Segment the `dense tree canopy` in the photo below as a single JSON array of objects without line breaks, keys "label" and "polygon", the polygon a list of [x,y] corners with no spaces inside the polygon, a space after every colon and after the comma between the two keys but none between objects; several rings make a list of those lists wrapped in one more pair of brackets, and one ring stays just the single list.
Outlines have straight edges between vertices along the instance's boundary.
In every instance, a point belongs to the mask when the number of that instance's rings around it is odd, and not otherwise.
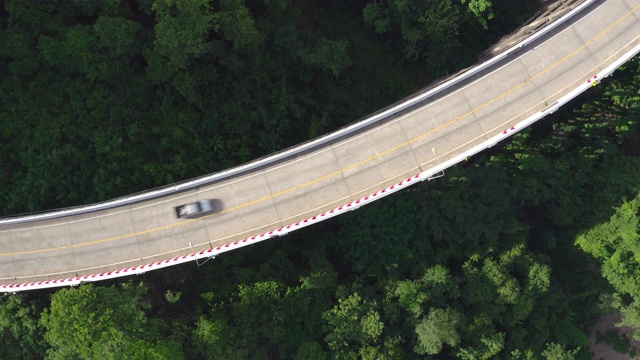
[{"label": "dense tree canopy", "polygon": [[[294,234],[220,256],[201,267],[186,265],[150,273],[125,281],[0,297],[0,358],[271,359],[588,359],[588,327],[602,314],[601,305],[623,312],[625,323],[640,328],[638,269],[639,164],[640,68],[635,60],[571,105],[528,130],[448,171],[445,177],[409,189],[351,213]],[[521,0],[338,1],[250,0],[190,1],[158,0],[60,1],[7,1],[0,5],[0,190],[3,215],[102,200],[233,166],[334,129],[388,104],[445,73],[459,70],[502,34],[506,34],[530,15],[536,2]]]},{"label": "dense tree canopy", "polygon": [[633,328],[637,331],[635,337],[640,340],[640,193],[633,200],[623,203],[609,221],[592,228],[577,238],[576,243],[585,251],[589,253],[602,262],[602,274],[611,284],[614,288],[611,305],[621,311],[624,316],[622,323]]},{"label": "dense tree canopy", "polygon": [[[415,65],[365,27],[372,6],[400,6],[398,16],[415,16],[412,1],[404,4],[370,2],[348,4],[284,0],[258,1],[231,0],[215,1],[56,1],[50,2],[9,0],[3,4],[0,37],[0,126],[2,166],[0,184],[6,191],[0,193],[3,215],[98,201],[223,169],[300,142],[350,122],[425,84],[434,74],[467,64],[499,34],[488,29],[518,26],[508,17],[487,28],[492,12],[491,2],[475,0],[464,4],[449,0],[422,6],[419,10],[428,15],[435,5],[448,15],[471,14],[452,21],[439,20],[439,27],[409,25],[408,43],[423,39],[443,44],[464,42],[459,30],[477,26],[477,17],[485,22],[484,42],[475,41],[478,49],[449,63],[434,64],[433,72]],[[397,37],[398,29],[385,29],[387,36]],[[443,61],[452,54],[443,53],[438,57]]]},{"label": "dense tree canopy", "polygon": [[104,358],[115,359],[131,358],[142,359],[182,359],[181,344],[162,334],[160,329],[164,323],[155,319],[148,319],[144,311],[149,305],[140,298],[143,287],[135,287],[125,284],[120,290],[114,287],[95,287],[91,285],[83,286],[78,289],[63,289],[55,293],[51,298],[50,310],[42,314],[42,322],[45,329],[45,339],[51,347],[47,351],[47,357],[54,359],[67,359],[71,358],[88,359]]}]

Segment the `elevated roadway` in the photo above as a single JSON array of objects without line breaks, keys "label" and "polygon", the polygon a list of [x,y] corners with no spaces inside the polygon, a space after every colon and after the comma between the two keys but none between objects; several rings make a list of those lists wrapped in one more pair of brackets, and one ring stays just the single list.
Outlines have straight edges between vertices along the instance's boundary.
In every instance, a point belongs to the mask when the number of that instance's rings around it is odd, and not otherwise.
[{"label": "elevated roadway", "polygon": [[[0,220],[0,291],[6,292],[69,285],[138,273],[176,264],[214,256],[222,252],[276,236],[355,208],[433,175],[467,156],[490,146],[532,123],[592,86],[640,51],[640,0],[588,1],[587,6],[545,34],[458,77],[430,92],[404,102],[338,133],[257,163],[249,164],[186,186],[169,187],[153,195],[115,201],[110,204],[43,215]],[[220,198],[221,212],[197,219],[177,220],[173,207],[200,199]]]}]

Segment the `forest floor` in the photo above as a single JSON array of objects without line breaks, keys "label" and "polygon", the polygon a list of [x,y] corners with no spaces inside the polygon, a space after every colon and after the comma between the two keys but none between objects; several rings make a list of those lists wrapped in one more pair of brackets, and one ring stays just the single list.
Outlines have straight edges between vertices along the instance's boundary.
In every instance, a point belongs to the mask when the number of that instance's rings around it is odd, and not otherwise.
[{"label": "forest floor", "polygon": [[551,23],[557,20],[580,5],[587,0],[540,0],[543,4],[542,8],[538,11],[527,21],[521,26],[511,33],[504,36],[475,58],[475,63],[455,73],[442,77],[420,90],[421,92],[425,92],[471,69],[472,67],[484,62],[497,55],[508,50],[519,43],[523,41]]},{"label": "forest floor", "polygon": [[512,33],[503,37],[499,41],[484,52],[484,56],[488,58],[496,55],[507,50],[516,44],[536,33],[537,31],[563,16],[584,2],[586,0],[552,0],[550,1],[543,1],[544,5],[533,17],[522,26]]},{"label": "forest floor", "polygon": [[[592,333],[589,339],[590,345],[589,351],[593,360],[621,360],[640,359],[638,353],[640,350],[640,342],[632,339],[633,334],[631,329],[627,327],[616,327],[615,324],[621,321],[621,314],[617,313],[602,317],[592,328]],[[615,350],[613,342],[598,341],[598,334],[617,334],[619,341],[616,343],[623,348],[627,348],[627,352],[621,352],[622,349]]]}]

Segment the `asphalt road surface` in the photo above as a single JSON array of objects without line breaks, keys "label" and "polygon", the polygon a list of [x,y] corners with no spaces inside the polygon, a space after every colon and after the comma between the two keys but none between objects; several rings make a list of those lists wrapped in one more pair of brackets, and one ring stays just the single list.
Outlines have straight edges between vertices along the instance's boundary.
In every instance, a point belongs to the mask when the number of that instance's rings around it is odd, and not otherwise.
[{"label": "asphalt road surface", "polygon": [[[428,169],[467,150],[533,114],[553,105],[559,98],[586,81],[640,43],[640,0],[611,0],[598,2],[530,46],[523,48],[483,73],[458,85],[419,107],[345,138],[291,159],[198,189],[121,207],[85,214],[13,225],[0,225],[0,284],[22,283],[104,272],[144,264],[217,246],[258,234],[310,217],[362,197]],[[177,220],[173,207],[199,199],[220,199],[221,212],[193,220]]]}]

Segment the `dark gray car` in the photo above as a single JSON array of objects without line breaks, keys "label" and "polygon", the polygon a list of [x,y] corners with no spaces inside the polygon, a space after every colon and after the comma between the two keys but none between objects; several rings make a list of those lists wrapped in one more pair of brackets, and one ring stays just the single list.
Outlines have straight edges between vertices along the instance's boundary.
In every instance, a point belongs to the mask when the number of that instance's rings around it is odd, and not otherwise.
[{"label": "dark gray car", "polygon": [[214,200],[208,199],[200,200],[196,202],[175,207],[176,214],[178,218],[192,218],[207,214],[213,212],[215,208]]}]

